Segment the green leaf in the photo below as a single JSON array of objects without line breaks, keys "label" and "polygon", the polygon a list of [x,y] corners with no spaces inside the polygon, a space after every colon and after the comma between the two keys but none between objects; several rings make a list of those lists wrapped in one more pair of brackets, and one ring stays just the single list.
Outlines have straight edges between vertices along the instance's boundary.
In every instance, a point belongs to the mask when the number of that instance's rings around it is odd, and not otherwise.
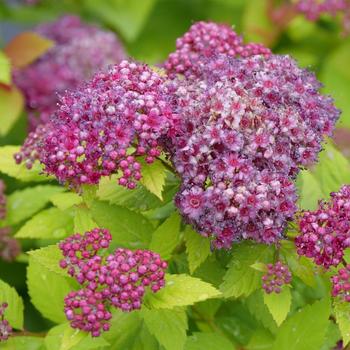
[{"label": "green leaf", "polygon": [[64,312],[64,298],[72,289],[67,279],[59,275],[53,273],[35,260],[34,258],[30,257],[29,260],[29,265],[27,271],[27,282],[29,295],[33,304],[41,313],[45,317],[54,322],[59,323],[65,322],[66,318]]},{"label": "green leaf", "polygon": [[113,244],[116,246],[120,246],[137,249],[147,248],[151,238],[151,234],[154,229],[150,222],[142,215],[119,206],[112,205],[102,202],[94,202],[91,209],[93,220],[97,223],[99,227],[109,229],[113,237]]},{"label": "green leaf", "polygon": [[279,327],[287,316],[290,310],[291,304],[292,299],[290,290],[288,286],[283,286],[281,293],[269,293],[271,294],[264,293],[264,302],[267,306],[271,314]]},{"label": "green leaf", "polygon": [[5,343],[0,346],[1,350],[43,350],[44,339],[40,337],[36,336],[16,336],[14,337],[10,337]]},{"label": "green leaf", "polygon": [[91,213],[87,207],[81,205],[75,208],[74,225],[74,232],[83,234],[84,232],[89,231],[99,226],[96,223],[92,218]]},{"label": "green leaf", "polygon": [[166,174],[166,169],[160,160],[156,160],[151,164],[144,163],[142,166],[142,177],[140,181],[148,190],[162,200],[163,200],[162,193],[165,184]]},{"label": "green leaf", "polygon": [[64,188],[58,186],[46,185],[40,185],[38,186],[32,187],[21,190],[16,191],[7,196],[7,211],[6,224],[12,225],[20,222],[32,216],[47,205],[51,196],[56,193],[62,192]]},{"label": "green leaf", "polygon": [[177,275],[166,275],[166,283],[165,287],[156,293],[149,293],[146,298],[146,303],[151,308],[172,308],[178,306],[182,306],[191,305],[197,302],[206,300],[211,298],[220,297],[221,293],[210,284],[202,281],[202,280],[183,274]]},{"label": "green leaf", "polygon": [[19,117],[23,109],[24,105],[24,100],[22,94],[14,85],[9,88],[0,88],[0,114],[1,118],[0,129],[0,135],[6,135],[10,130]]},{"label": "green leaf", "polygon": [[140,330],[138,331],[137,336],[133,338],[134,342],[133,341],[132,348],[130,345],[130,349],[135,350],[164,350],[164,348],[160,346],[160,345],[156,338],[149,331],[147,327],[144,322],[143,323]]},{"label": "green leaf", "polygon": [[335,300],[333,306],[334,304],[334,309],[336,321],[337,325],[338,323],[339,328],[342,338],[344,344],[342,345],[345,347],[349,344],[350,340],[350,304],[346,302],[342,302],[338,300]]},{"label": "green leaf", "polygon": [[55,327],[50,330],[45,338],[45,344],[47,349],[54,350],[90,350],[99,348],[110,344],[102,337],[98,337],[92,338],[90,334],[85,332],[84,332],[71,328],[68,322]]},{"label": "green leaf", "polygon": [[329,322],[329,324],[325,337],[324,342],[320,350],[328,350],[332,349],[332,350],[336,349],[337,344],[338,342],[341,338],[341,336],[339,328],[335,323],[331,322]]},{"label": "green leaf", "polygon": [[186,226],[185,233],[184,235],[186,244],[186,250],[188,258],[189,268],[191,274],[203,263],[210,254],[210,240],[202,236],[198,233],[193,230],[190,226]]},{"label": "green leaf", "polygon": [[52,202],[54,206],[61,210],[65,210],[70,208],[81,203],[82,201],[82,197],[75,193],[71,192],[66,192],[62,193],[57,193],[50,197],[50,201]]},{"label": "green leaf", "polygon": [[30,238],[34,239],[39,238],[45,238],[60,239],[68,235],[73,233],[73,213],[64,212],[56,208],[51,208],[42,211],[35,215],[31,220],[27,221],[15,235],[16,238]]},{"label": "green leaf", "polygon": [[97,4],[95,0],[86,0],[84,4],[94,16],[99,18],[124,36],[127,41],[134,41],[142,29],[156,1],[157,0],[145,0],[141,1],[137,0],[107,0]]},{"label": "green leaf", "polygon": [[9,60],[5,54],[1,51],[0,52],[0,83],[7,85],[10,85],[11,83],[11,66]]},{"label": "green leaf", "polygon": [[267,331],[261,328],[258,328],[251,338],[247,346],[247,349],[252,350],[270,350],[273,343],[274,339],[271,334]]},{"label": "green leaf", "polygon": [[160,254],[162,258],[166,260],[170,258],[172,252],[178,244],[180,239],[180,225],[181,219],[178,213],[176,211],[166,220],[153,232],[152,237],[150,244],[149,249],[156,252]]},{"label": "green leaf", "polygon": [[235,245],[232,250],[232,258],[228,266],[228,269],[224,277],[224,281],[220,288],[226,298],[233,297],[248,296],[255,290],[261,286],[261,279],[262,273],[250,267],[255,263],[269,263],[272,259],[273,247],[261,244],[257,244],[250,242],[243,242],[243,243]]},{"label": "green leaf", "polygon": [[146,308],[142,308],[141,314],[150,333],[154,335],[160,344],[163,345],[166,350],[178,350],[183,349],[184,345],[186,341],[186,331],[188,327],[187,322],[187,317],[186,313],[183,308],[178,308],[170,310],[166,309],[152,310]]},{"label": "green leaf", "polygon": [[279,329],[272,350],[279,350],[283,349],[294,350],[319,350],[324,340],[324,336],[329,325],[330,305],[329,298],[314,303],[314,304],[306,306],[287,319]]},{"label": "green leaf", "polygon": [[63,257],[60,250],[57,245],[50,245],[40,249],[29,251],[28,253],[32,258],[36,262],[43,266],[50,271],[63,276],[63,277],[67,277],[67,271],[63,269],[59,266],[59,262]]},{"label": "green leaf", "polygon": [[217,333],[203,333],[195,332],[189,337],[187,339],[184,350],[201,350],[205,349],[216,350],[234,350],[235,348],[231,342],[225,337]]},{"label": "green leaf", "polygon": [[0,279],[0,304],[6,302],[9,306],[5,309],[4,316],[5,318],[13,328],[19,329],[23,329],[23,314],[24,308],[22,298],[20,297],[15,289]]},{"label": "green leaf", "polygon": [[37,162],[33,163],[33,168],[29,170],[26,167],[24,163],[18,165],[15,163],[14,156],[15,153],[19,152],[20,148],[19,146],[4,146],[0,148],[0,172],[24,182],[29,182],[36,181],[34,182],[42,181],[46,181],[49,179],[47,176],[38,174],[42,171],[42,166]]}]

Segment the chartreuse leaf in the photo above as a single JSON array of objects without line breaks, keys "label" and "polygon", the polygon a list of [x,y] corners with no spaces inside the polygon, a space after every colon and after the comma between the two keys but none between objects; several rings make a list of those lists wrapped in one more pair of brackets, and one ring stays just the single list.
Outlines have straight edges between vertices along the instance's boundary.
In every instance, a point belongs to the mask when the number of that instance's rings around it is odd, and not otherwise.
[{"label": "chartreuse leaf", "polygon": [[262,273],[261,273],[250,266],[258,262],[266,263],[270,262],[272,258],[273,250],[271,246],[249,242],[245,242],[234,246],[232,250],[232,258],[228,266],[228,269],[224,277],[224,281],[220,287],[221,290],[225,297],[233,297],[248,296],[261,285],[261,279]]},{"label": "chartreuse leaf", "polygon": [[53,194],[63,192],[64,188],[58,186],[46,185],[41,185],[33,187],[29,187],[23,190],[19,190],[12,193],[7,197],[7,212],[6,223],[12,225],[21,222],[21,221],[30,217],[34,214],[40,210],[44,208],[49,201],[49,199]]},{"label": "chartreuse leaf", "polygon": [[15,163],[14,156],[15,153],[19,152],[20,148],[19,146],[4,146],[0,148],[0,172],[5,174],[18,180],[26,182],[33,182],[46,181],[50,178],[44,175],[39,175],[42,170],[42,166],[37,162],[34,163],[32,169],[28,170],[24,163],[18,165]]},{"label": "chartreuse leaf", "polygon": [[63,277],[67,277],[67,271],[63,269],[59,266],[59,262],[63,257],[59,248],[58,245],[50,245],[40,249],[29,251],[28,253],[31,257],[36,262],[43,266],[50,271],[63,276]]},{"label": "chartreuse leaf", "polygon": [[201,350],[205,349],[216,350],[234,350],[235,348],[231,342],[227,338],[220,334],[216,333],[206,333],[195,332],[191,336],[187,338],[185,345],[184,350]]},{"label": "chartreuse leaf", "polygon": [[109,345],[107,341],[102,337],[97,337],[93,338],[89,333],[78,330],[71,327],[69,323],[65,323],[55,327],[50,330],[45,338],[45,344],[47,349],[54,350],[90,350],[97,349],[104,346]]},{"label": "chartreuse leaf", "polygon": [[15,235],[16,238],[30,238],[34,239],[39,238],[43,238],[60,239],[72,233],[73,231],[73,212],[65,212],[53,207],[49,209],[44,210],[35,215],[32,219],[26,222]]},{"label": "chartreuse leaf", "polygon": [[14,336],[16,337],[11,337],[4,343],[0,346],[1,350],[43,350],[44,339],[42,337],[34,336]]},{"label": "chartreuse leaf", "polygon": [[0,88],[0,114],[1,118],[0,129],[0,135],[6,135],[14,124],[20,115],[23,109],[24,105],[24,100],[22,94],[18,88],[12,85],[9,89]]},{"label": "chartreuse leaf", "polygon": [[274,339],[270,332],[269,332],[262,328],[258,328],[254,334],[252,336],[247,346],[247,349],[252,350],[267,350],[271,349]]},{"label": "chartreuse leaf", "polygon": [[142,177],[140,181],[148,190],[162,200],[163,200],[162,193],[165,184],[166,174],[166,169],[160,160],[156,160],[151,164],[144,163],[142,167]]},{"label": "chartreuse leaf", "polygon": [[150,333],[147,327],[143,321],[142,325],[140,330],[138,331],[137,336],[133,338],[135,340],[134,341],[131,347],[130,345],[130,350],[164,350],[164,349],[159,343],[155,337],[155,336]]},{"label": "chartreuse leaf", "polygon": [[187,322],[187,316],[185,311],[183,308],[167,309],[154,309],[150,310],[144,307],[141,312],[142,317],[150,333],[154,335],[160,344],[163,345],[166,350],[178,350],[183,349],[186,339],[186,331],[188,327]]},{"label": "chartreuse leaf", "polygon": [[10,85],[11,83],[11,66],[8,58],[1,50],[0,52],[0,83],[7,85]]},{"label": "chartreuse leaf", "polygon": [[71,192],[66,192],[62,193],[57,193],[50,197],[50,200],[54,206],[61,210],[65,210],[72,207],[72,206],[80,204],[82,201],[82,197],[75,193]]},{"label": "chartreuse leaf", "polygon": [[176,211],[166,220],[153,232],[152,237],[150,244],[149,249],[156,252],[160,254],[162,258],[166,260],[170,258],[172,252],[179,243],[180,235],[180,225],[181,219],[178,213]]},{"label": "chartreuse leaf", "polygon": [[321,187],[320,183],[312,172],[308,170],[302,170],[299,174],[297,179],[298,197],[298,204],[300,209],[307,210],[315,210],[318,205],[318,201],[324,197]]},{"label": "chartreuse leaf", "polygon": [[7,302],[8,306],[5,310],[4,316],[5,318],[13,328],[19,329],[23,329],[23,314],[24,308],[22,298],[20,297],[15,289],[0,279],[0,304]]},{"label": "chartreuse leaf", "polygon": [[196,232],[189,226],[187,226],[184,234],[186,245],[186,249],[188,260],[190,273],[192,274],[206,259],[210,253],[210,243],[209,239],[202,236]]},{"label": "chartreuse leaf", "polygon": [[99,226],[96,223],[92,218],[90,210],[84,205],[80,205],[75,208],[74,225],[74,232],[83,234],[84,232],[89,231]]},{"label": "chartreuse leaf", "polygon": [[12,39],[7,45],[4,49],[4,51],[9,58],[12,64],[17,68],[25,67],[34,61],[46,52],[50,48],[54,45],[54,42],[43,37],[36,33],[32,32],[23,32]]},{"label": "chartreuse leaf", "polygon": [[269,293],[271,294],[264,293],[264,302],[267,306],[271,314],[279,327],[287,316],[290,310],[291,304],[292,299],[290,289],[288,286],[284,286],[280,293]]},{"label": "chartreuse leaf", "polygon": [[156,293],[149,293],[146,297],[146,302],[149,308],[171,308],[181,306],[191,305],[197,302],[221,296],[220,292],[210,284],[198,279],[185,274],[174,275],[166,275],[166,283],[165,287]]},{"label": "chartreuse leaf", "polygon": [[333,306],[334,304],[334,310],[336,321],[339,327],[343,342],[343,346],[346,347],[350,341],[350,304],[346,302],[342,302],[338,300],[335,300]]},{"label": "chartreuse leaf", "polygon": [[334,323],[333,322],[329,322],[329,325],[326,333],[325,336],[324,342],[320,350],[323,350],[336,349],[336,346],[339,340],[342,337],[338,326]]},{"label": "chartreuse leaf", "polygon": [[330,302],[329,298],[327,298],[316,302],[311,305],[308,305],[295,313],[284,322],[279,329],[276,335],[276,339],[272,347],[272,350],[279,350],[283,349],[294,350],[319,350],[324,342],[324,337],[329,325],[330,306]]},{"label": "chartreuse leaf", "polygon": [[147,248],[151,238],[151,234],[154,230],[152,224],[143,215],[122,207],[114,205],[109,205],[108,203],[95,201],[92,205],[91,210],[93,220],[97,223],[99,227],[109,229],[113,237],[113,244],[135,249],[143,248]]},{"label": "chartreuse leaf", "polygon": [[64,298],[72,289],[67,279],[57,274],[52,273],[52,271],[37,262],[34,258],[30,257],[29,260],[29,265],[27,271],[27,282],[29,295],[33,304],[41,313],[45,317],[54,322],[59,323],[65,322],[66,318],[64,314]]}]

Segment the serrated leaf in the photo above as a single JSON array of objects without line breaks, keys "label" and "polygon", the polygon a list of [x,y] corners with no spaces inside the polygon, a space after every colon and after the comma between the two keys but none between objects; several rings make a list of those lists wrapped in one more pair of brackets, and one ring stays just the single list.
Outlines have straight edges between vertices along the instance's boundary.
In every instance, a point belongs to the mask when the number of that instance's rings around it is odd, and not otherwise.
[{"label": "serrated leaf", "polygon": [[4,343],[0,345],[1,350],[43,350],[44,339],[42,337],[34,336],[14,336],[16,337],[11,337]]},{"label": "serrated leaf", "polygon": [[49,200],[52,195],[56,193],[62,192],[64,188],[58,186],[46,185],[40,185],[38,186],[32,187],[21,190],[16,191],[7,196],[7,209],[6,224],[12,225],[20,222],[30,217],[37,212],[45,207]]},{"label": "serrated leaf", "polygon": [[15,153],[19,152],[20,148],[19,146],[4,146],[0,148],[0,172],[24,182],[34,182],[45,181],[49,180],[49,177],[39,174],[42,170],[42,166],[37,162],[34,163],[32,169],[29,170],[26,168],[24,163],[18,165],[15,163],[14,156]]},{"label": "serrated leaf", "polygon": [[40,249],[29,251],[28,254],[38,263],[43,266],[50,271],[63,276],[63,277],[67,277],[67,271],[63,269],[59,266],[59,262],[63,257],[60,250],[57,245],[50,245]]},{"label": "serrated leaf", "polygon": [[10,85],[11,83],[11,66],[8,58],[1,50],[0,52],[0,82],[1,84]]},{"label": "serrated leaf", "polygon": [[251,338],[247,346],[247,349],[252,350],[267,350],[271,349],[274,339],[270,333],[264,329],[260,328],[258,328]]},{"label": "serrated leaf", "polygon": [[92,218],[90,210],[85,206],[80,205],[75,208],[74,225],[74,232],[83,234],[84,232],[89,231],[99,226],[96,223]]},{"label": "serrated leaf", "polygon": [[332,349],[332,350],[336,349],[337,345],[337,344],[341,338],[341,334],[340,333],[339,328],[335,323],[331,322],[329,322],[329,325],[326,333],[325,336],[324,342],[320,350],[328,350]]},{"label": "serrated leaf", "polygon": [[345,347],[349,344],[350,340],[350,304],[346,302],[342,302],[338,300],[335,300],[333,306],[334,304],[334,309],[336,321],[339,327],[343,342],[343,346]]},{"label": "serrated leaf", "polygon": [[166,174],[166,169],[160,160],[156,160],[151,164],[143,164],[142,169],[142,177],[140,181],[148,190],[162,200],[163,200],[162,193],[165,184]]},{"label": "serrated leaf", "polygon": [[67,279],[57,274],[53,274],[50,270],[37,262],[34,258],[30,257],[29,260],[29,264],[27,270],[27,283],[29,295],[33,304],[40,312],[43,316],[56,323],[61,323],[67,321],[64,312],[64,298],[72,289]]},{"label": "serrated leaf", "polygon": [[0,279],[0,304],[6,302],[9,306],[5,309],[4,316],[5,318],[13,328],[19,329],[23,329],[23,314],[24,308],[22,298],[20,297],[15,289]]},{"label": "serrated leaf", "polygon": [[267,272],[267,265],[263,263],[258,262],[253,264],[252,263],[251,268],[252,268],[258,271],[263,272]]},{"label": "serrated leaf", "polygon": [[283,349],[294,350],[319,350],[324,340],[324,336],[329,325],[330,305],[329,299],[328,298],[306,306],[294,314],[285,321],[279,329],[272,350],[279,350]]},{"label": "serrated leaf", "polygon": [[166,309],[154,309],[150,310],[146,308],[142,308],[141,314],[150,333],[154,335],[160,344],[163,345],[166,350],[182,350],[186,341],[186,331],[188,327],[187,322],[187,317],[186,313],[182,308],[178,308],[170,310]]},{"label": "serrated leaf", "polygon": [[110,344],[102,337],[98,337],[92,338],[90,334],[73,328],[68,323],[64,323],[53,328],[49,331],[45,338],[45,344],[47,349],[54,350],[91,350],[99,348]]},{"label": "serrated leaf", "polygon": [[264,302],[267,306],[271,314],[279,327],[287,316],[290,310],[291,304],[292,299],[290,290],[288,286],[284,286],[280,293],[269,293],[271,294],[264,293]]},{"label": "serrated leaf", "polygon": [[113,205],[108,205],[108,203],[102,202],[94,202],[91,208],[92,216],[93,220],[97,223],[99,227],[109,229],[113,237],[113,242],[114,246],[120,246],[138,249],[147,248],[151,238],[151,234],[154,229],[149,220],[140,214],[119,206]]},{"label": "serrated leaf", "polygon": [[49,49],[54,46],[54,42],[43,37],[36,33],[32,32],[23,32],[15,37],[8,43],[4,49],[4,51],[9,58],[14,67],[21,68],[27,66],[33,62],[42,55]]},{"label": "serrated leaf", "polygon": [[232,258],[228,266],[228,269],[224,277],[224,281],[220,287],[225,297],[233,297],[248,296],[261,285],[261,279],[262,273],[252,268],[251,265],[259,262],[262,263],[267,263],[271,261],[273,252],[273,247],[261,244],[257,244],[250,242],[243,242],[243,243],[235,245],[232,250]]},{"label": "serrated leaf", "polygon": [[203,333],[195,332],[189,337],[187,339],[184,349],[187,350],[201,350],[205,349],[216,350],[234,350],[235,348],[231,342],[224,336],[217,333]]},{"label": "serrated leaf", "polygon": [[198,233],[193,230],[190,226],[187,226],[184,234],[186,246],[187,258],[188,256],[189,269],[191,274],[203,263],[210,254],[210,240],[207,238],[202,236]]},{"label": "serrated leaf", "polygon": [[61,210],[65,210],[72,207],[72,206],[80,204],[82,201],[82,197],[75,193],[71,192],[66,192],[62,193],[57,193],[50,197],[50,200],[54,206]]},{"label": "serrated leaf", "polygon": [[166,275],[166,286],[156,293],[149,293],[146,298],[147,305],[151,308],[171,308],[181,306],[191,305],[197,302],[206,300],[211,298],[220,297],[221,293],[209,283],[204,282],[198,278],[196,278],[183,274],[177,275]]},{"label": "serrated leaf", "polygon": [[37,214],[30,220],[25,223],[15,235],[16,238],[29,238],[34,239],[39,238],[43,238],[60,239],[69,235],[73,233],[73,213],[64,212],[56,208],[52,208],[41,211]]},{"label": "serrated leaf", "polygon": [[173,250],[175,249],[179,242],[180,236],[180,227],[181,219],[178,213],[175,212],[166,220],[153,232],[151,241],[149,247],[149,249],[156,252],[160,254],[162,258],[166,260],[170,258]]},{"label": "serrated leaf", "polygon": [[0,135],[6,135],[10,130],[19,117],[23,109],[24,105],[24,99],[21,93],[17,87],[13,86],[7,88],[0,88],[0,114],[1,118],[0,129]]}]

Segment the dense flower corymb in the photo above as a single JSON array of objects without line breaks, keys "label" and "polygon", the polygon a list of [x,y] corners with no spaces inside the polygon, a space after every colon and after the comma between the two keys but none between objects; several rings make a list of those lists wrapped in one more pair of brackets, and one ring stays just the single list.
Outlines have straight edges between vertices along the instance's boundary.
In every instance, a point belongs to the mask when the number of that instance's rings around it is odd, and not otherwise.
[{"label": "dense flower corymb", "polygon": [[2,341],[6,341],[12,333],[12,328],[9,323],[4,317],[4,314],[5,310],[8,306],[9,305],[5,302],[1,304],[0,309],[0,342]]},{"label": "dense flower corymb", "polygon": [[118,63],[127,56],[120,42],[112,32],[103,31],[96,27],[82,23],[78,17],[72,16],[64,16],[55,22],[41,25],[35,29],[37,33],[55,42],[55,46],[31,65],[21,70],[15,71],[14,80],[24,93],[30,117],[31,130],[40,123],[46,122],[57,107],[58,95],[75,88],[86,79],[90,79],[95,72],[108,67],[108,65]]},{"label": "dense flower corymb", "polygon": [[274,264],[267,264],[267,272],[262,277],[262,287],[267,294],[274,293],[280,293],[283,286],[290,283],[292,279],[291,273],[287,265],[284,264],[280,261],[278,261]]},{"label": "dense flower corymb", "polygon": [[350,265],[347,265],[343,268],[339,269],[337,275],[331,277],[332,285],[332,296],[334,297],[338,297],[342,298],[345,302],[350,302]]}]

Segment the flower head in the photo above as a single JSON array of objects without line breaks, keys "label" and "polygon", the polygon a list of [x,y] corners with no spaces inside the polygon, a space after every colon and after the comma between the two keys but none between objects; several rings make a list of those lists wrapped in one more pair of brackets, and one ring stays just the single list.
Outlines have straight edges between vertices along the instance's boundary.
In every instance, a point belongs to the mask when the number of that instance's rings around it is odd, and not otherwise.
[{"label": "flower head", "polygon": [[0,307],[0,342],[2,341],[6,341],[12,333],[12,328],[9,323],[4,317],[4,314],[5,310],[8,306],[9,305],[5,302],[3,302]]},{"label": "flower head", "polygon": [[284,264],[280,261],[278,261],[274,264],[267,264],[267,272],[262,277],[262,281],[263,285],[262,286],[266,293],[270,294],[271,293],[280,293],[283,286],[290,283],[292,279],[291,273],[287,265]]}]

